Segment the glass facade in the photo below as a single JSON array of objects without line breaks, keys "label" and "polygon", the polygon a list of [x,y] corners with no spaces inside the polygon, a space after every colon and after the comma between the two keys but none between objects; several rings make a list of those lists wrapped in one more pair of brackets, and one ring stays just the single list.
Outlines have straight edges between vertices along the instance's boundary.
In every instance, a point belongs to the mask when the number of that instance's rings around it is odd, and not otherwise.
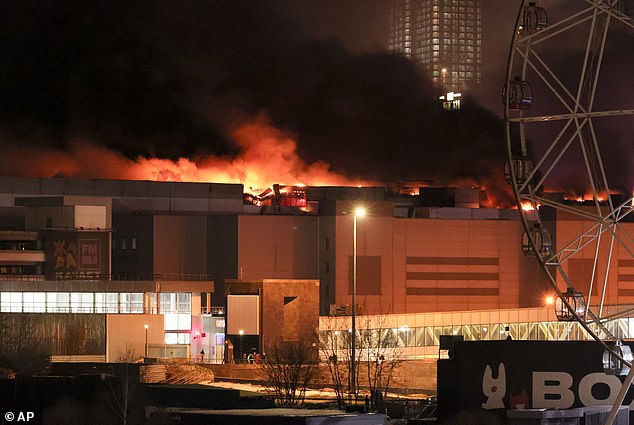
[{"label": "glass facade", "polygon": [[0,292],[0,312],[25,313],[84,313],[143,314],[143,293],[101,293],[79,292]]},{"label": "glass facade", "polygon": [[[0,292],[0,313],[55,313],[140,314],[144,314],[144,293],[140,292],[120,293],[106,292]],[[164,315],[165,344],[189,344],[192,321],[192,293],[160,293],[160,309],[157,303],[157,297],[153,296],[154,302],[153,311]]]},{"label": "glass facade", "polygon": [[[389,345],[394,348],[401,347],[439,347],[441,335],[462,335],[466,341],[492,340],[503,340],[509,337],[519,340],[540,340],[551,341],[574,340],[587,340],[591,339],[580,324],[576,322],[529,322],[505,325],[496,323],[488,324],[415,327],[404,326],[399,328],[383,329],[358,329],[357,334],[357,341],[377,340],[377,338],[367,338],[365,334],[383,332],[389,335],[380,339],[383,343],[391,341]],[[616,337],[622,339],[634,338],[634,318],[619,318],[603,324]],[[340,342],[338,349],[344,349],[345,339],[331,337],[329,333],[339,334],[341,330],[327,330],[322,332],[322,340],[332,339]],[[596,324],[589,325],[596,332],[601,335]]]}]

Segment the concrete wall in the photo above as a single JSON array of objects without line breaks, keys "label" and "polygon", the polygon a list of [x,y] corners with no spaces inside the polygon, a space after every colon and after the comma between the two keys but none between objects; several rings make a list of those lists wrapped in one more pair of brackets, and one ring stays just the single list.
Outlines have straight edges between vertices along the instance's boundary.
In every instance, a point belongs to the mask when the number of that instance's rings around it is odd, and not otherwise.
[{"label": "concrete wall", "polygon": [[[534,281],[524,282],[538,274],[539,268],[535,260],[525,261],[520,242],[523,229],[518,221],[490,220],[462,220],[402,219],[390,217],[378,217],[370,215],[357,221],[357,257],[380,257],[380,267],[375,271],[380,277],[380,294],[365,295],[363,275],[372,275],[372,271],[357,269],[357,302],[366,314],[402,313],[481,309],[516,308],[528,300],[534,306],[543,302],[543,298],[523,293],[520,298],[520,288],[525,282],[534,286]],[[351,291],[353,243],[353,221],[351,216],[337,216],[336,304],[351,304]],[[364,261],[358,261],[358,267],[363,267]]]},{"label": "concrete wall", "polygon": [[[261,281],[241,281],[227,282],[227,292],[233,295],[260,295],[261,310],[260,317],[260,350],[264,353],[271,352],[277,343],[286,341],[295,342],[301,341],[310,345],[314,344],[317,351],[317,333],[319,325],[319,280],[281,279],[266,279]],[[231,328],[231,324],[227,322],[227,329]]]},{"label": "concrete wall", "polygon": [[159,274],[207,274],[207,241],[206,218],[202,216],[155,216],[153,238],[154,242],[153,253],[154,273]]},{"label": "concrete wall", "polygon": [[270,280],[266,279],[263,283],[262,310],[262,344],[263,352],[270,351],[277,341],[300,341],[310,344],[317,341],[317,332],[319,325],[319,280]]},{"label": "concrete wall", "polygon": [[263,279],[318,279],[318,218],[314,216],[248,216],[238,217],[238,279],[246,280]]},{"label": "concrete wall", "polygon": [[[607,272],[607,291],[605,299],[605,305],[634,304],[634,258],[632,254],[634,250],[634,243],[623,231],[627,232],[630,236],[634,234],[634,223],[620,223],[620,227],[617,231],[617,237],[614,244],[614,252],[612,258],[608,257],[611,240],[610,233],[606,231],[601,237],[595,282],[593,286],[593,298],[590,302],[599,303],[603,279]],[[563,270],[571,279],[577,290],[587,295],[592,275],[592,270],[596,248],[596,241],[592,241],[572,257],[562,263]],[[596,222],[588,221],[572,220],[561,213],[561,218],[557,221],[556,245],[559,250],[568,245],[580,235],[592,229]],[[561,290],[565,290],[566,284],[561,275],[557,275],[558,285]]]},{"label": "concrete wall", "polygon": [[160,344],[164,344],[164,319],[163,315],[148,315],[124,314],[116,315],[106,315],[107,338],[106,345],[106,362],[117,362],[123,360],[134,360],[144,356],[145,352],[146,324],[148,325],[147,334],[147,345]]},{"label": "concrete wall", "polygon": [[0,207],[13,206],[16,197],[29,196],[100,196],[112,198],[113,210],[157,212],[227,212],[240,213],[243,209],[243,186],[239,184],[141,181],[68,178],[37,178],[3,177],[0,180]]}]

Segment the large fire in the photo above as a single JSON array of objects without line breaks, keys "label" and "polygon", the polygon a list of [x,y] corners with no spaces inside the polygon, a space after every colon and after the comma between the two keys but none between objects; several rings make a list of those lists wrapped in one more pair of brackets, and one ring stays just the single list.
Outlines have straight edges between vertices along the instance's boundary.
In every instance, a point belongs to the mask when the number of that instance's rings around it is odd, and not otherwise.
[{"label": "large fire", "polygon": [[276,183],[299,186],[305,185],[318,186],[330,185],[345,186],[368,186],[376,183],[368,181],[350,179],[341,174],[331,171],[325,162],[306,163],[297,153],[297,142],[290,136],[268,124],[262,117],[236,127],[230,134],[232,139],[241,149],[239,154],[233,157],[201,156],[190,158],[181,158],[175,161],[168,159],[140,157],[132,160],[120,154],[95,145],[86,140],[74,140],[70,149],[66,151],[36,148],[5,148],[0,163],[5,175],[49,178],[61,175],[68,177],[164,181],[195,182],[241,183],[247,192],[258,193],[271,187]]}]

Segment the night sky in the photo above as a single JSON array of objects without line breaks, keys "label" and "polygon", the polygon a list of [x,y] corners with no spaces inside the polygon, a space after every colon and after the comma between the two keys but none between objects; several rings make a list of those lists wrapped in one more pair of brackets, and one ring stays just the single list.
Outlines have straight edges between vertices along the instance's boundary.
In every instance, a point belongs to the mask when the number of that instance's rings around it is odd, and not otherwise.
[{"label": "night sky", "polygon": [[29,163],[24,149],[64,152],[80,141],[134,160],[141,158],[233,158],[244,149],[232,135],[239,126],[254,121],[263,122],[296,140],[298,157],[308,165],[323,161],[332,172],[365,180],[432,179],[439,184],[462,181],[491,186],[499,183],[504,153],[500,95],[509,40],[519,2],[504,0],[484,0],[483,90],[476,98],[466,98],[460,114],[443,113],[435,100],[439,94],[408,60],[384,52],[384,42],[389,23],[389,2],[381,0],[166,1],[61,2],[49,0],[28,0],[0,6],[0,34],[3,56],[0,67],[0,137],[6,149],[2,165],[13,174],[38,175],[37,166]]}]

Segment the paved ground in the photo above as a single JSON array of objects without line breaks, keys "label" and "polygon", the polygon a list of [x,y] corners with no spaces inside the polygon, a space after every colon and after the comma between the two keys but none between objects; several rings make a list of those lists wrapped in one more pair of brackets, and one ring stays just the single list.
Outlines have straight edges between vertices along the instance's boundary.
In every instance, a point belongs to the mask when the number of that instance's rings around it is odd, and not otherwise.
[{"label": "paved ground", "polygon": [[[242,391],[265,395],[271,393],[266,387],[249,383],[240,383],[224,381],[216,381],[208,384],[210,385],[222,388],[227,388],[236,389]],[[313,399],[336,399],[335,391],[331,388],[324,388],[319,390],[309,389],[306,393],[306,398]],[[404,395],[393,393],[388,393],[387,398],[393,399],[416,400],[420,400],[429,397],[427,394],[412,394]]]}]

